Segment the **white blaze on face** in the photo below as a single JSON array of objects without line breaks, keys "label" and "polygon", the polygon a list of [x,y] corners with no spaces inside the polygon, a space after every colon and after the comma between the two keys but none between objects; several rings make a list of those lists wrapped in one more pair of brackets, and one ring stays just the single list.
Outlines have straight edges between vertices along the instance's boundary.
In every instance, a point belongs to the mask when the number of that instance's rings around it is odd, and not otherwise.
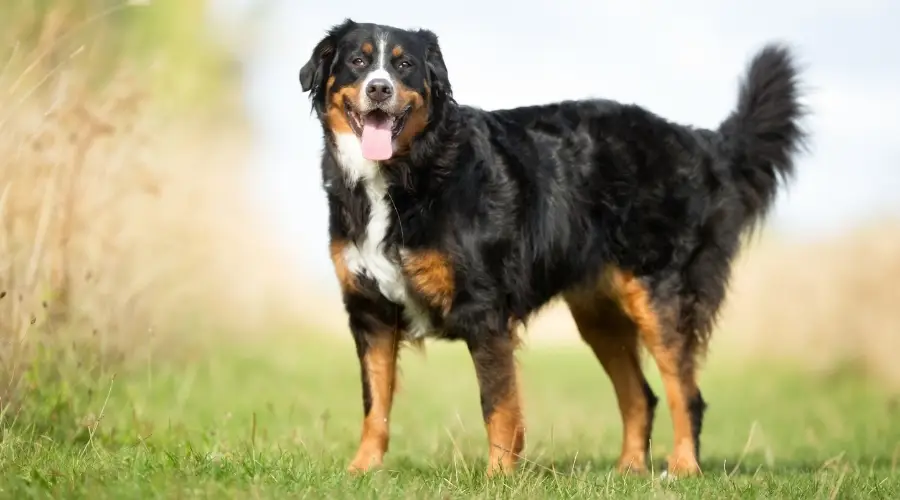
[{"label": "white blaze on face", "polygon": [[[358,109],[366,114],[362,118],[362,130],[361,139],[363,156],[367,159],[374,161],[383,161],[391,158],[393,154],[393,132],[394,118],[383,113],[372,113],[378,104],[383,104],[393,109],[397,98],[395,90],[396,85],[387,69],[390,59],[387,44],[386,35],[381,34],[376,41],[375,59],[368,74],[364,80],[361,89]],[[387,82],[391,91],[391,97],[384,103],[375,103],[369,98],[367,90],[372,82],[377,80],[383,80]]]},{"label": "white blaze on face", "polygon": [[[386,35],[380,34],[377,38],[376,43],[375,58],[369,72],[366,77],[361,88],[363,90],[360,94],[360,109],[367,110],[373,108],[374,104],[366,94],[366,90],[371,82],[377,79],[383,79],[389,82],[392,91],[395,90],[396,85],[387,69],[389,62],[389,51],[387,45]],[[388,104],[392,104],[396,96],[395,92]]]}]

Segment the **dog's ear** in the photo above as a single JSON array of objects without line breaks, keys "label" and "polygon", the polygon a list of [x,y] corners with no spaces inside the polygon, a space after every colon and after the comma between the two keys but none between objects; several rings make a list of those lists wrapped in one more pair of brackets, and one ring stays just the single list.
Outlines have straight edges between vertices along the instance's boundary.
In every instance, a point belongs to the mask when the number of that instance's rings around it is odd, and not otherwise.
[{"label": "dog's ear", "polygon": [[311,92],[313,97],[315,95],[327,77],[327,73],[332,58],[336,49],[333,37],[329,34],[319,41],[314,49],[310,58],[302,67],[299,74],[302,92]]},{"label": "dog's ear", "polygon": [[302,91],[307,92],[311,91],[318,76],[317,74],[321,61],[315,54],[301,69],[299,75]]},{"label": "dog's ear", "polygon": [[426,43],[426,65],[428,72],[429,83],[434,93],[435,97],[452,97],[452,89],[449,80],[447,68],[442,55],[437,35],[431,31],[427,30],[419,30],[419,35],[425,39]]},{"label": "dog's ear", "polygon": [[344,35],[355,27],[356,23],[350,19],[346,19],[343,23],[332,27],[323,39],[319,41],[314,49],[310,58],[300,69],[299,76],[302,92],[310,92],[310,97],[317,109],[319,108],[319,102],[325,97],[321,95],[325,83],[331,71],[337,50],[337,43]]}]

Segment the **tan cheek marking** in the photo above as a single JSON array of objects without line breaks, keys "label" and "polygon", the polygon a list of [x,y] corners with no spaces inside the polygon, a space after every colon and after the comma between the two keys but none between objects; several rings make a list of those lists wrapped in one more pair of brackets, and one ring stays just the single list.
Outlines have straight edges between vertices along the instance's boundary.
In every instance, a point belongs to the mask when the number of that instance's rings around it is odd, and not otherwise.
[{"label": "tan cheek marking", "polygon": [[430,90],[426,84],[425,89],[425,97],[413,90],[403,85],[400,85],[398,95],[400,101],[403,105],[411,108],[407,121],[397,138],[398,151],[407,151],[413,140],[428,124],[428,108],[426,98],[430,101]]},{"label": "tan cheek marking", "polygon": [[348,133],[353,131],[347,119],[344,107],[345,99],[354,102],[358,99],[359,89],[351,86],[343,88],[331,95],[327,112],[326,119],[331,129],[334,133]]}]

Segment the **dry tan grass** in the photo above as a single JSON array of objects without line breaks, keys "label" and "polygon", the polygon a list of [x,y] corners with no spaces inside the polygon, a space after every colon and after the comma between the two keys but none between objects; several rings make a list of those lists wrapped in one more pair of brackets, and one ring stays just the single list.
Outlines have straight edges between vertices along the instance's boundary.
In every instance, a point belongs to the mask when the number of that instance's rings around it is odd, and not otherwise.
[{"label": "dry tan grass", "polygon": [[189,339],[208,333],[225,334],[265,325],[280,299],[288,300],[288,293],[267,293],[284,282],[275,258],[271,258],[246,199],[245,187],[248,145],[246,130],[232,122],[219,126],[186,110],[176,114],[158,114],[154,97],[125,72],[101,90],[87,91],[87,71],[71,70],[58,74],[39,92],[0,86],[0,361],[0,383],[7,388],[28,363],[30,349],[46,339],[60,346],[79,339],[110,353],[140,353],[154,347],[167,347],[172,338]]},{"label": "dry tan grass", "polygon": [[825,240],[803,243],[786,243],[772,239],[752,246],[736,264],[734,281],[717,338],[718,349],[741,353],[748,356],[799,361],[813,367],[827,368],[849,362],[863,368],[886,381],[900,387],[900,365],[896,362],[900,348],[900,291],[896,285],[900,279],[900,223],[885,221],[878,224],[857,229]]}]

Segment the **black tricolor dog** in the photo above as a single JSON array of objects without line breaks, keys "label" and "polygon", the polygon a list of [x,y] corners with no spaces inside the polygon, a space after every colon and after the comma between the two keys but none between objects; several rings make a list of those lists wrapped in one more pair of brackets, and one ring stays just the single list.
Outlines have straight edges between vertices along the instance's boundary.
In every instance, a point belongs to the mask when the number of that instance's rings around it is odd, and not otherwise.
[{"label": "black tricolor dog", "polygon": [[699,442],[705,404],[696,381],[696,361],[705,351],[742,233],[761,222],[774,200],[779,181],[793,174],[793,156],[804,148],[798,72],[786,47],[767,45],[751,61],[733,113],[714,131],[674,124],[638,106],[590,99],[488,112],[456,103],[436,35],[426,30],[411,31],[348,20],[328,31],[300,72],[300,80],[324,129],[323,181],[330,208],[330,249],[360,361],[365,418],[360,446],[350,468],[359,471],[380,464],[387,449],[398,348],[403,343],[433,337],[465,341],[473,358],[490,447],[488,473],[512,471],[524,446],[524,429],[514,357],[517,326],[554,297],[564,297],[586,343],[590,346],[614,385],[624,425],[619,470],[645,471],[656,398],[643,376],[638,351],[642,343],[660,369],[674,426],[674,444],[668,460],[669,474],[697,474]]}]

